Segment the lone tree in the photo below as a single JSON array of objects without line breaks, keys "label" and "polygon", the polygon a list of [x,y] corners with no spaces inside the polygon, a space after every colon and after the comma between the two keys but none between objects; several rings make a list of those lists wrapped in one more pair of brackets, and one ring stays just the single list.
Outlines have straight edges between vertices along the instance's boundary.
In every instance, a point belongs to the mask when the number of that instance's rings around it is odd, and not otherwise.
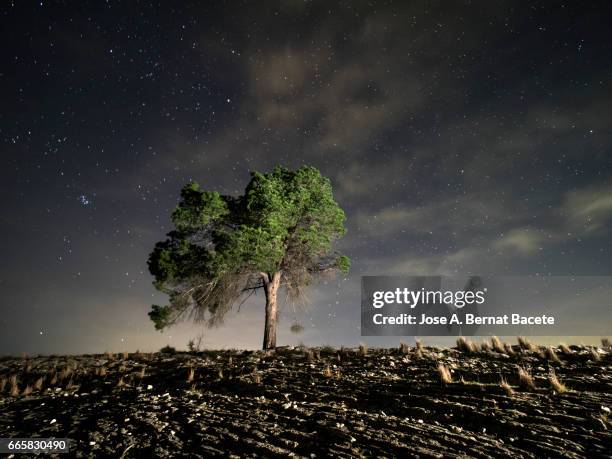
[{"label": "lone tree", "polygon": [[238,197],[221,195],[217,192],[202,190],[197,183],[189,183],[182,188],[180,202],[172,214],[175,230],[171,231],[165,241],[158,242],[148,260],[149,270],[155,278],[154,284],[157,289],[169,295],[170,304],[165,306],[153,305],[149,315],[159,331],[187,317],[212,327],[221,324],[225,314],[236,304],[260,289],[264,289],[266,302],[263,349],[275,348],[278,312],[277,301],[279,286],[284,286],[290,298],[297,299],[315,275],[335,270],[347,273],[351,262],[347,257],[331,250],[332,242],[345,234],[345,214],[333,198],[331,183],[315,168],[306,166],[295,170],[277,167],[270,173],[253,172],[243,195]]}]

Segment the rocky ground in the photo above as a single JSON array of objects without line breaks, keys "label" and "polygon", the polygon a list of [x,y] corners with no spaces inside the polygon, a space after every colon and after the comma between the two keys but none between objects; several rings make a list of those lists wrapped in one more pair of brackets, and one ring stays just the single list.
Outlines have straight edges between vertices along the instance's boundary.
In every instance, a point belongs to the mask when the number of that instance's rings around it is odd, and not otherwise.
[{"label": "rocky ground", "polygon": [[[385,457],[500,457],[611,457],[612,438],[610,416],[612,389],[610,348],[579,347],[544,349],[531,346],[482,347],[469,343],[463,350],[403,346],[398,349],[330,349],[281,348],[273,352],[211,351],[197,353],[98,355],[4,358],[0,360],[0,437],[63,437],[71,439],[71,457],[208,457],[212,456]],[[519,366],[526,371],[519,379]]]}]

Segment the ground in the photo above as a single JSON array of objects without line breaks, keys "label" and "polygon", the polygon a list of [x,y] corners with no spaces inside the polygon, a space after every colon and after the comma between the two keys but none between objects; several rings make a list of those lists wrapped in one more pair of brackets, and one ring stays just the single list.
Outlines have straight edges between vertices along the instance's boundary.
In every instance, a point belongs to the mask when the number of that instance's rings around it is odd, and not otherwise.
[{"label": "ground", "polygon": [[[7,358],[0,359],[0,437],[62,437],[71,439],[71,457],[209,457],[213,456],[384,457],[610,457],[612,441],[610,418],[612,386],[610,349],[574,346],[549,350],[508,345],[503,353],[485,349],[460,350],[405,346],[395,349],[280,348],[275,351],[213,351],[171,354],[145,353]],[[533,377],[534,388],[518,377],[519,366]],[[551,385],[550,376],[552,371],[567,390]],[[442,382],[444,369],[449,369],[451,381]],[[510,387],[500,387],[502,377]]]}]

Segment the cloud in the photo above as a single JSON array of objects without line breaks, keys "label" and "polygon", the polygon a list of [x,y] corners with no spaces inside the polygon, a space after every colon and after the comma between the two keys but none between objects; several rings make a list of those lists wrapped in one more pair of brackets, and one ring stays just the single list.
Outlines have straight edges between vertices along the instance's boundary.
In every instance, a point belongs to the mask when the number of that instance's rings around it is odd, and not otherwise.
[{"label": "cloud", "polygon": [[511,253],[515,251],[523,255],[531,255],[542,249],[542,245],[546,238],[537,230],[533,228],[517,228],[509,231],[493,243],[493,247],[500,250],[507,250]]},{"label": "cloud", "polygon": [[566,218],[568,225],[568,229],[581,233],[586,234],[605,230],[607,225],[612,217],[612,185],[597,185],[571,191],[566,194],[560,212]]}]

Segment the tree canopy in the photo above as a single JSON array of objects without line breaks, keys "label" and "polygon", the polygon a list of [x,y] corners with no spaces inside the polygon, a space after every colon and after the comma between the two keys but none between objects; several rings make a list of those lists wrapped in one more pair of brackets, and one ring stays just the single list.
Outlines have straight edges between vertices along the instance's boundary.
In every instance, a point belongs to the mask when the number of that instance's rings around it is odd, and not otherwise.
[{"label": "tree canopy", "polygon": [[350,265],[349,258],[331,250],[333,241],[345,234],[345,214],[333,198],[331,182],[314,167],[304,166],[294,171],[278,166],[270,173],[253,172],[243,195],[235,197],[204,190],[195,182],[187,183],[181,191],[180,202],[172,214],[172,221],[175,227],[164,241],[157,243],[148,260],[149,270],[155,278],[154,284],[157,289],[169,295],[169,306],[154,305],[149,315],[158,330],[187,317],[211,326],[218,325],[233,306],[258,289],[265,288],[268,299],[269,286],[274,282],[286,288],[289,297],[297,298],[316,275],[326,271],[337,270],[347,273]]}]

